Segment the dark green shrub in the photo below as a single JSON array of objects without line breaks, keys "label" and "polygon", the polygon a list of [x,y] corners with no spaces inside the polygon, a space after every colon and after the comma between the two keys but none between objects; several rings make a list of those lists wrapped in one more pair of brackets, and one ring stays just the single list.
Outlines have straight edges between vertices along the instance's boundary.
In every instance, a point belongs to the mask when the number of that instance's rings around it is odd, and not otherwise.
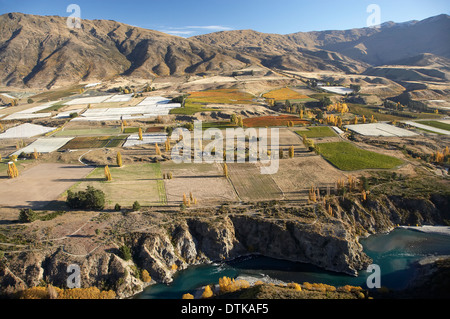
[{"label": "dark green shrub", "polygon": [[117,211],[121,211],[121,206],[117,203],[116,202],[114,210]]},{"label": "dark green shrub", "polygon": [[128,261],[132,259],[131,249],[128,246],[124,245],[122,246],[121,246],[119,250],[120,250],[120,257],[125,260]]},{"label": "dark green shrub", "polygon": [[22,209],[19,214],[19,221],[22,223],[30,223],[34,222],[37,218],[37,214],[31,209]]},{"label": "dark green shrub", "polygon": [[141,206],[139,202],[137,201],[136,200],[133,204],[132,209],[134,211],[139,211],[141,208]]},{"label": "dark green shrub", "polygon": [[103,210],[105,205],[105,195],[103,191],[96,189],[92,186],[88,186],[86,191],[80,191],[75,193],[69,190],[66,202],[70,208],[77,209]]}]

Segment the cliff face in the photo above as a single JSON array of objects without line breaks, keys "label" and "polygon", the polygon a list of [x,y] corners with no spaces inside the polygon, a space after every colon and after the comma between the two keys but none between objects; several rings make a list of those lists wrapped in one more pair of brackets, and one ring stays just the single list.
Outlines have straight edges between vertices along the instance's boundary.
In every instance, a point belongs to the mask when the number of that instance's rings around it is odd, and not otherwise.
[{"label": "cliff face", "polygon": [[[430,224],[440,223],[442,219],[442,205],[448,202],[448,198],[437,197],[432,200],[409,200],[398,198],[381,197],[361,203],[357,200],[341,199],[334,203],[332,216],[318,206],[312,211],[305,213],[305,208],[277,206],[266,207],[263,214],[257,214],[250,210],[244,213],[229,211],[211,218],[198,216],[174,219],[172,223],[153,232],[127,234],[123,239],[126,245],[131,248],[133,258],[129,262],[121,259],[118,249],[98,251],[87,257],[78,257],[68,254],[61,248],[47,251],[25,252],[10,258],[0,271],[0,286],[1,290],[36,286],[43,280],[57,286],[65,287],[68,275],[67,268],[70,264],[78,264],[81,269],[81,282],[83,287],[94,286],[107,289],[114,289],[121,298],[129,297],[143,290],[148,284],[140,281],[140,270],[146,269],[154,281],[169,283],[176,271],[192,265],[235,258],[247,254],[259,254],[271,257],[313,264],[328,270],[354,275],[359,270],[366,268],[371,262],[358,241],[357,237],[392,230],[395,224],[417,220]],[[309,218],[298,218],[303,215]]]}]

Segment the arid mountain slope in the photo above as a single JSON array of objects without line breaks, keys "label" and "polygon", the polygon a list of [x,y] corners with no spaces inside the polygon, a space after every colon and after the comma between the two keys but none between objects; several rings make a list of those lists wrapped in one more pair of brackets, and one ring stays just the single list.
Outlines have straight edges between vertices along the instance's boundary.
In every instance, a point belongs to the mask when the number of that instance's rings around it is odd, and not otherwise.
[{"label": "arid mountain slope", "polygon": [[[241,69],[253,64],[284,70],[309,72],[320,71],[353,74],[361,74],[371,67],[389,64],[410,63],[418,67],[420,63],[429,63],[429,57],[419,57],[427,52],[438,58],[437,68],[447,67],[450,56],[450,16],[442,15],[424,20],[399,24],[387,23],[380,28],[367,28],[342,31],[332,31],[297,33],[288,35],[266,34],[248,30],[219,32],[187,39],[106,20],[82,20],[82,29],[69,29],[66,25],[66,18],[54,16],[39,16],[16,13],[0,15],[0,85],[24,87],[50,87],[87,81],[104,81],[120,75],[141,78],[151,78],[157,76],[209,73],[222,73]],[[444,78],[437,72],[427,73],[424,78]]]},{"label": "arid mountain slope", "polygon": [[197,41],[176,37],[153,31],[130,26],[112,21],[96,20],[83,20],[82,29],[69,29],[66,25],[66,19],[61,17],[45,17],[11,13],[0,16],[0,81],[5,85],[47,86],[49,87],[56,83],[60,84],[77,82],[81,80],[106,79],[119,75],[127,75],[139,77],[147,77],[199,72],[231,70],[244,67],[251,61],[237,53],[208,46]]},{"label": "arid mountain slope", "polygon": [[325,59],[338,59],[355,60],[375,66],[387,64],[391,64],[395,61],[406,59],[425,53],[429,53],[446,58],[450,58],[450,15],[441,15],[420,21],[412,21],[404,23],[395,23],[391,22],[385,23],[379,28],[366,28],[338,31],[301,32],[287,35],[279,35],[259,33],[252,30],[220,32],[194,37],[204,43],[249,53],[270,54],[281,54],[299,51],[304,54],[308,53]]}]

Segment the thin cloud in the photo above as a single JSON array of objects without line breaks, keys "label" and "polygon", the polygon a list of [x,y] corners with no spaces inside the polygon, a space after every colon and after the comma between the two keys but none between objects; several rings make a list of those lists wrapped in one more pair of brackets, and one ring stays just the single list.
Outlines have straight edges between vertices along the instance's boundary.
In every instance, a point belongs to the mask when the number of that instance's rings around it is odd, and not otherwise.
[{"label": "thin cloud", "polygon": [[211,26],[188,26],[184,28],[189,29],[202,29],[211,30],[226,31],[233,30],[233,29],[229,27],[223,26],[209,25]]},{"label": "thin cloud", "polygon": [[180,36],[187,36],[191,35],[195,33],[194,31],[184,31],[178,30],[180,31],[172,30],[161,30],[159,31],[168,34]]},{"label": "thin cloud", "polygon": [[165,28],[158,30],[160,31],[168,34],[185,37],[194,35],[195,34],[200,34],[205,33],[201,31],[205,31],[211,32],[218,31],[228,31],[233,30],[233,28],[217,25],[210,25],[206,26],[196,26],[174,27],[163,27]]}]

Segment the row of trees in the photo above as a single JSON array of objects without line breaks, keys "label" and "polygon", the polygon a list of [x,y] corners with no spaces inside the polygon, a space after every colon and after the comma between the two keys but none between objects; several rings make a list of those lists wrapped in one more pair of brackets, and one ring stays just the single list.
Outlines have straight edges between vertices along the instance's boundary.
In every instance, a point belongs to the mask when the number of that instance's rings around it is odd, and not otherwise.
[{"label": "row of trees", "polygon": [[116,295],[114,291],[110,290],[106,291],[100,291],[97,287],[82,288],[66,289],[62,289],[49,285],[46,287],[35,287],[24,290],[18,293],[19,299],[115,299]]},{"label": "row of trees", "polygon": [[194,197],[192,192],[190,192],[189,199],[184,192],[183,197],[183,201],[182,205],[184,205],[186,207],[190,207],[192,205],[197,205],[198,202],[196,198]]}]

